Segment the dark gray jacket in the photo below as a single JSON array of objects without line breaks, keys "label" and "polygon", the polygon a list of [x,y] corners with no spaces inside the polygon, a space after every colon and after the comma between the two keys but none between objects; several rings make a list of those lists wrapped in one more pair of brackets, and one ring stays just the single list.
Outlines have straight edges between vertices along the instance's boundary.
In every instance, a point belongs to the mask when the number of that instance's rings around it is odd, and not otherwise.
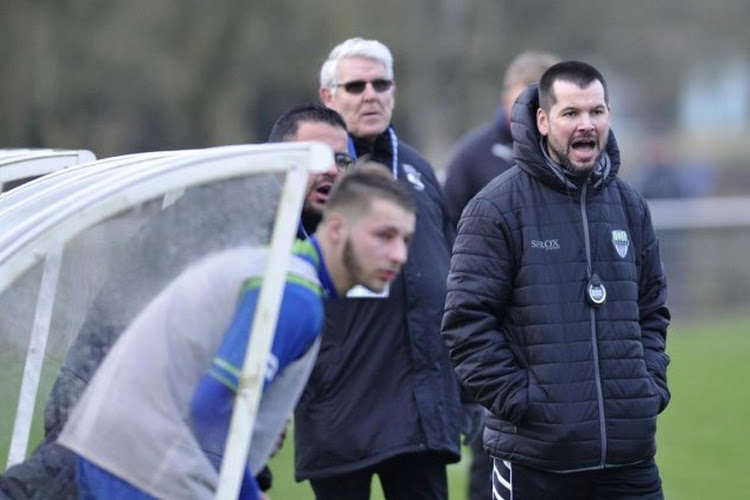
[{"label": "dark gray jacket", "polygon": [[[418,452],[435,452],[445,463],[460,459],[459,434],[461,407],[457,381],[440,333],[440,326],[453,231],[447,214],[439,185],[429,164],[412,147],[398,143],[398,180],[412,187],[417,205],[416,231],[410,245],[408,260],[400,275],[391,285],[388,298],[355,298],[329,302],[326,306],[326,317],[319,356],[307,387],[295,411],[295,449],[296,475],[298,479],[327,477],[362,469],[397,455]],[[363,144],[357,144],[357,154],[371,153],[373,159],[391,167],[392,153],[387,132],[377,140],[373,150],[367,150]]]},{"label": "dark gray jacket", "polygon": [[[534,86],[521,95],[514,108],[512,125],[516,166],[490,183],[467,207],[460,222],[453,252],[442,331],[459,377],[466,388],[492,412],[484,436],[485,449],[493,456],[544,470],[573,471],[631,464],[654,457],[657,414],[667,405],[670,395],[667,389],[665,339],[670,316],[666,304],[666,282],[647,204],[636,190],[616,176],[621,160],[614,135],[610,134],[607,149],[611,164],[602,176],[590,175],[576,183],[568,177],[555,175],[543,156],[536,127],[537,90]],[[606,286],[607,301],[598,308],[586,300],[586,286],[594,272]]]}]

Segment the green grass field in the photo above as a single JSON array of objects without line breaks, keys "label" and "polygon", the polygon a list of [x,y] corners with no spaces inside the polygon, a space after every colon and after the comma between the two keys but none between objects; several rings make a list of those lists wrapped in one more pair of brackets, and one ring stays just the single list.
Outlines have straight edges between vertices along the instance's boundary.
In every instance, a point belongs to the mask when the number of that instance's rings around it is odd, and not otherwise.
[{"label": "green grass field", "polygon": [[[705,323],[688,324],[676,322],[670,327],[667,350],[672,359],[668,374],[672,397],[671,403],[659,420],[657,462],[661,471],[666,499],[738,499],[750,496],[750,474],[746,474],[746,469],[750,464],[750,426],[747,419],[750,412],[750,391],[741,388],[744,381],[750,382],[750,343],[749,318],[736,317],[728,319],[715,319]],[[308,483],[294,483],[293,478],[293,452],[290,440],[273,462],[272,469],[275,475],[275,485],[270,492],[273,500],[297,499],[305,500],[314,498]],[[450,500],[466,500],[468,456],[461,463],[449,467]],[[383,498],[377,483],[373,488],[373,500]]]},{"label": "green grass field", "polygon": [[704,324],[689,325],[675,324],[668,337],[668,351],[672,360],[668,372],[672,400],[659,421],[657,462],[661,469],[666,497],[670,499],[732,499],[747,498],[750,493],[750,474],[746,474],[750,461],[748,418],[750,411],[750,390],[741,388],[746,381],[750,384],[750,335],[748,318],[736,318],[723,319],[718,317]]},{"label": "green grass field", "polygon": [[[733,317],[689,324],[676,322],[671,327],[668,340],[668,352],[672,359],[669,371],[669,381],[672,393],[672,402],[659,420],[657,460],[663,477],[665,494],[668,499],[732,499],[747,498],[750,493],[750,476],[745,470],[750,463],[747,416],[750,411],[750,398],[742,387],[744,380],[750,382],[750,363],[745,362],[750,355],[749,317]],[[271,466],[275,477],[274,486],[270,492],[273,500],[299,500],[314,499],[308,483],[296,483],[293,478],[293,439],[290,435],[278,456],[273,459]],[[449,467],[450,500],[466,499],[468,457],[461,462]],[[4,405],[0,412],[5,428],[10,429],[13,415],[10,405]],[[0,436],[0,446],[3,464],[7,455],[7,436]],[[18,389],[0,388],[0,394],[12,400]],[[373,500],[383,499],[376,481],[373,486]],[[35,434],[39,434],[39,426],[35,426]]]}]

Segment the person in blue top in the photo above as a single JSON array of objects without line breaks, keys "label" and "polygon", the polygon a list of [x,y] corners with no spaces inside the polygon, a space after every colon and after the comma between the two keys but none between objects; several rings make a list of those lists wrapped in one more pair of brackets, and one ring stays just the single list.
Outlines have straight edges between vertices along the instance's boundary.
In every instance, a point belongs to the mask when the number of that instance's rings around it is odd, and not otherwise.
[{"label": "person in blue top", "polygon": [[[264,269],[265,253],[261,248],[245,246],[214,253],[193,265],[167,285],[138,315],[108,353],[64,427],[58,441],[77,454],[77,475],[80,498],[208,498],[214,495],[240,371]],[[323,319],[323,299],[335,299],[357,284],[378,293],[396,277],[407,257],[409,242],[415,229],[415,205],[411,192],[380,167],[365,163],[340,176],[325,207],[321,223],[309,240],[296,242],[284,291],[272,349],[266,364],[265,381],[254,429],[246,474],[243,479],[241,498],[253,499],[260,497],[254,476],[262,468],[306,382],[316,356]]]}]

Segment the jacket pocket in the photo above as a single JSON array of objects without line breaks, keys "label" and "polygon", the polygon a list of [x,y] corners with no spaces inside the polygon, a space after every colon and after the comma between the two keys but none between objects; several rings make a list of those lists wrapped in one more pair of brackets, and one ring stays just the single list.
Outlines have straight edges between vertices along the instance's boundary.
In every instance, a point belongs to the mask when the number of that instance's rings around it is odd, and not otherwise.
[{"label": "jacket pocket", "polygon": [[496,418],[490,418],[492,419],[487,419],[486,424],[487,428],[499,432],[506,434],[517,434],[517,426],[508,421]]},{"label": "jacket pocket", "polygon": [[648,386],[648,391],[645,395],[654,401],[653,411],[650,413],[654,416],[662,412],[666,406],[669,400],[669,393],[663,389],[652,373],[649,372],[646,366],[645,360],[640,360],[642,376],[645,379]]}]

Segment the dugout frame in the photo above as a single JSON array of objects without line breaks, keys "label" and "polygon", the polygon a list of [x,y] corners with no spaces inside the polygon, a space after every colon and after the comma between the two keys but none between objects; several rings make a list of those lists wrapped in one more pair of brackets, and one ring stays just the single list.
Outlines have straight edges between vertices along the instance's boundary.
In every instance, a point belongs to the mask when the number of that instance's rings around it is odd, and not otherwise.
[{"label": "dugout frame", "polygon": [[[0,195],[0,248],[0,293],[34,264],[45,261],[41,287],[55,289],[61,256],[66,242],[89,227],[141,202],[163,196],[165,206],[187,188],[215,181],[261,173],[285,173],[278,210],[272,228],[267,266],[240,380],[217,490],[217,498],[237,498],[261,393],[265,363],[272,341],[278,315],[284,280],[297,227],[309,172],[324,172],[333,163],[333,153],[328,145],[312,142],[225,146],[204,149],[139,153],[95,161],[49,174]],[[8,466],[23,460],[26,454],[53,304],[38,299],[32,334],[27,353],[8,460]]]},{"label": "dugout frame", "polygon": [[79,164],[92,162],[96,160],[95,154],[88,150],[31,148],[27,149],[0,149],[0,193],[4,192],[6,183],[41,176]]}]

